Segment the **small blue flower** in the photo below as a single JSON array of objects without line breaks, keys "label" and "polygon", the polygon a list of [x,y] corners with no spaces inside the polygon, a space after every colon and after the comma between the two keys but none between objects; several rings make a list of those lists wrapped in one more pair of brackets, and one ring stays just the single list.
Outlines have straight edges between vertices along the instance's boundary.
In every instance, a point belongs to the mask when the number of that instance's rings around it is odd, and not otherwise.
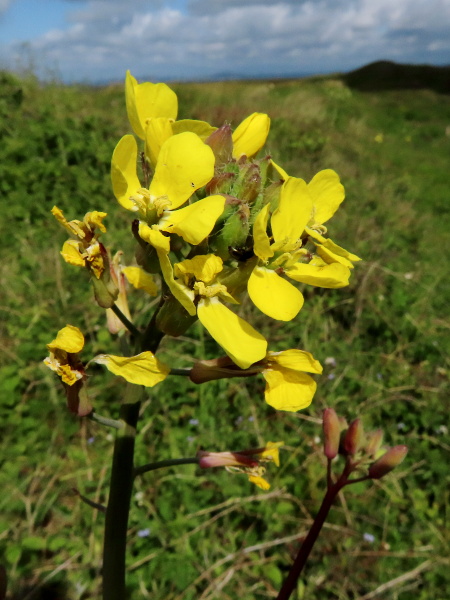
[{"label": "small blue flower", "polygon": [[150,534],[150,530],[149,528],[145,528],[145,529],[138,530],[137,535],[138,537],[143,538],[148,537]]}]

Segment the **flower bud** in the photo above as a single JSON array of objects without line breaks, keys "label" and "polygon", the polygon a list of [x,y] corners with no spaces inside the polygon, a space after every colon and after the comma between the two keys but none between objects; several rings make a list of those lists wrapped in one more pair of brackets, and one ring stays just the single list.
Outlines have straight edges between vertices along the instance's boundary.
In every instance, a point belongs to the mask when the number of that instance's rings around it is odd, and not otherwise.
[{"label": "flower bud", "polygon": [[323,421],[324,443],[324,454],[329,459],[335,458],[338,453],[339,447],[341,430],[338,416],[334,409],[330,408],[326,408],[323,412]]},{"label": "flower bud", "polygon": [[189,315],[185,308],[173,296],[169,296],[165,301],[162,307],[157,314],[156,321],[156,325],[160,331],[173,337],[177,337],[185,333],[190,326],[196,321],[197,317],[196,315],[193,316]]},{"label": "flower bud", "polygon": [[110,261],[108,253],[104,246],[100,242],[99,246],[101,259],[103,268],[97,270],[91,269],[91,281],[93,285],[95,298],[98,304],[103,308],[110,308],[114,305],[119,293],[118,285],[111,276]]},{"label": "flower bud", "polygon": [[225,260],[225,259],[229,258],[228,248],[235,248],[244,247],[249,233],[249,219],[250,213],[248,205],[243,202],[236,211],[228,218],[219,234],[215,243],[218,256]]},{"label": "flower bud", "polygon": [[231,128],[229,124],[225,124],[213,132],[205,141],[206,144],[210,146],[213,151],[215,158],[215,164],[217,168],[228,163],[232,157],[233,145]]},{"label": "flower bud", "polygon": [[261,176],[259,166],[253,162],[242,167],[239,174],[238,179],[233,189],[236,196],[244,202],[251,203],[255,201],[261,190]]},{"label": "flower bud", "polygon": [[364,433],[362,421],[358,418],[353,421],[350,425],[345,434],[343,445],[344,450],[346,454],[353,456],[358,452],[362,445],[364,440]]},{"label": "flower bud", "polygon": [[408,451],[408,447],[404,445],[398,445],[387,450],[387,452],[377,460],[369,467],[368,474],[371,479],[380,479],[400,464],[404,459]]},{"label": "flower bud", "polygon": [[367,435],[366,441],[365,451],[369,457],[376,457],[377,454],[381,447],[383,439],[383,430],[379,429],[374,431]]}]

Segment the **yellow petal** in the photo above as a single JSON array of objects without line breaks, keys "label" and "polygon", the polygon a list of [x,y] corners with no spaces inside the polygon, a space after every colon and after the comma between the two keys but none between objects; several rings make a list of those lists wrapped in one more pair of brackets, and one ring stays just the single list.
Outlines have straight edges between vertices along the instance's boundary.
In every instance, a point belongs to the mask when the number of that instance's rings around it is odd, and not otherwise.
[{"label": "yellow petal", "polygon": [[266,491],[270,488],[270,484],[262,477],[261,476],[249,475],[248,478],[249,481],[265,491]]},{"label": "yellow petal", "polygon": [[176,94],[165,83],[160,83],[156,84],[148,82],[138,84],[135,78],[127,70],[125,86],[125,91],[127,112],[130,123],[136,135],[142,139],[145,139],[146,120],[157,117],[166,117],[172,119],[176,119],[178,108],[178,103]]},{"label": "yellow petal", "polygon": [[324,266],[317,266],[310,264],[297,264],[284,270],[287,275],[296,281],[323,288],[339,288],[349,285],[350,270],[342,264],[338,263],[325,264]]},{"label": "yellow petal", "polygon": [[330,169],[319,171],[308,184],[308,190],[312,197],[314,205],[313,218],[313,222],[319,224],[323,224],[331,218],[339,207],[345,197],[345,191],[336,172]]},{"label": "yellow petal", "polygon": [[113,153],[111,165],[111,175],[113,191],[117,199],[122,206],[129,210],[133,210],[135,205],[129,198],[133,195],[142,187],[136,173],[137,161],[137,144],[135,138],[131,135],[125,135],[118,143]]},{"label": "yellow petal", "polygon": [[47,348],[52,352],[56,349],[60,349],[72,354],[80,352],[84,345],[84,337],[80,330],[76,327],[71,325],[67,325],[59,331],[56,338],[51,343],[47,344]]},{"label": "yellow petal", "polygon": [[156,296],[158,293],[158,289],[156,284],[152,276],[141,268],[133,266],[123,267],[121,269],[129,283],[137,289],[142,289],[152,296]]},{"label": "yellow petal", "polygon": [[270,240],[267,234],[267,225],[269,217],[270,206],[268,203],[258,214],[255,220],[253,230],[254,254],[264,261],[273,256],[274,252],[270,246]]},{"label": "yellow petal", "polygon": [[170,241],[168,237],[163,235],[160,231],[151,229],[147,224],[140,223],[139,228],[139,235],[146,241],[156,248],[157,253],[161,269],[164,279],[173,295],[192,317],[196,314],[196,308],[193,302],[194,296],[194,292],[181,284],[175,280],[172,266],[168,254],[170,250]]},{"label": "yellow petal", "polygon": [[172,122],[169,118],[162,117],[150,119],[145,130],[145,155],[150,161],[153,168],[155,168],[160,151],[163,143],[173,135]]},{"label": "yellow petal", "polygon": [[268,404],[278,410],[293,411],[297,411],[309,406],[315,393],[317,385],[313,378],[306,374],[291,370],[286,370],[282,371],[276,368],[263,371],[263,375],[266,381],[265,399]]},{"label": "yellow petal", "polygon": [[91,211],[86,214],[83,220],[86,225],[93,231],[97,227],[102,233],[106,232],[106,228],[102,221],[107,215],[107,213],[98,211]]},{"label": "yellow petal", "polygon": [[179,120],[173,123],[173,133],[178,134],[183,132],[188,131],[192,132],[199,136],[203,141],[207,139],[217,128],[212,126],[208,122],[197,120],[185,119],[183,120]]},{"label": "yellow petal", "polygon": [[267,114],[258,113],[254,113],[248,117],[237,127],[232,136],[233,142],[233,157],[237,159],[244,155],[248,157],[252,157],[262,148],[266,141],[269,132],[270,124],[270,119]]},{"label": "yellow petal", "polygon": [[154,176],[150,188],[150,194],[154,197],[167,197],[171,204],[172,209],[179,207],[199,188],[207,183],[213,177],[215,159],[212,149],[201,141],[197,135],[189,132],[185,132],[169,138],[163,145],[160,152]]},{"label": "yellow petal", "polygon": [[266,355],[267,343],[264,337],[260,334],[249,324],[231,311],[226,307],[215,297],[200,300],[197,310],[198,318],[216,342],[224,349],[227,354],[240,368],[245,369],[254,363],[260,360]]},{"label": "yellow petal", "polygon": [[291,369],[296,371],[322,374],[323,369],[320,363],[315,359],[311,353],[298,349],[291,349],[286,351],[274,352],[269,351],[266,360],[268,359],[272,363],[276,363],[281,368]]},{"label": "yellow petal", "polygon": [[279,203],[277,208],[272,215],[271,220],[272,233],[276,242],[287,240],[294,242],[298,240],[302,234],[311,217],[311,212],[313,207],[312,200],[305,182],[299,178],[290,177],[284,183],[281,189]]},{"label": "yellow petal", "polygon": [[304,300],[300,291],[274,271],[263,267],[255,267],[248,281],[248,292],[251,299],[256,306],[265,314],[274,319],[285,321],[290,321],[296,316],[302,307]]},{"label": "yellow petal", "polygon": [[197,281],[201,281],[208,283],[212,281],[218,273],[222,271],[223,267],[222,259],[213,254],[206,255],[198,255],[191,259],[185,260],[175,264],[174,267],[175,275],[180,278],[184,275],[193,275]]},{"label": "yellow petal", "polygon": [[285,442],[271,442],[269,441],[266,445],[263,451],[260,455],[261,459],[270,460],[274,462],[276,466],[280,466],[279,453],[279,448],[283,446]]},{"label": "yellow petal", "polygon": [[355,268],[354,267],[353,263],[348,259],[332,252],[324,246],[319,243],[316,247],[316,253],[325,263],[330,264],[334,262],[337,262],[351,269]]},{"label": "yellow petal", "polygon": [[105,365],[108,370],[114,374],[122,377],[130,383],[151,387],[164,380],[170,372],[170,368],[156,358],[149,350],[138,355],[130,357],[122,357],[104,354],[97,356],[90,361],[99,364]]},{"label": "yellow petal", "polygon": [[156,229],[154,229],[142,222],[139,222],[139,236],[145,241],[150,244],[158,250],[166,253],[170,253],[170,238],[164,235]]},{"label": "yellow petal", "polygon": [[[361,258],[354,254],[341,247],[335,243],[329,238],[322,238],[321,242],[323,247],[330,251],[330,252],[340,256],[354,262],[357,262],[361,260]],[[309,229],[308,232],[309,234]]]},{"label": "yellow petal", "polygon": [[272,160],[270,160],[270,163],[275,170],[279,175],[282,181],[286,181],[289,177],[289,176],[285,170],[280,166]]},{"label": "yellow petal", "polygon": [[86,266],[86,261],[80,252],[80,242],[75,240],[67,240],[63,245],[61,252],[62,256],[67,263],[75,266],[79,266],[83,267]]},{"label": "yellow petal", "polygon": [[225,204],[225,198],[219,195],[210,196],[178,210],[168,212],[159,222],[158,226],[161,230],[180,235],[185,241],[193,245],[197,245],[207,237],[212,230],[218,218],[223,212]]}]

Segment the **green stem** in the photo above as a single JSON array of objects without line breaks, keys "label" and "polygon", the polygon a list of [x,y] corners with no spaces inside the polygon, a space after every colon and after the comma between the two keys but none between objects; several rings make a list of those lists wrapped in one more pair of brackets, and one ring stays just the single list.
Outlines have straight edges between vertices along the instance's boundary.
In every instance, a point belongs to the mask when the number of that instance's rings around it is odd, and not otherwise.
[{"label": "green stem", "polygon": [[134,469],[134,475],[137,476],[141,475],[147,472],[155,470],[166,467],[182,465],[189,464],[199,464],[199,458],[194,457],[192,458],[168,459],[159,461],[141,466]]},{"label": "green stem", "polygon": [[123,428],[118,430],[114,448],[108,505],[106,510],[103,563],[103,600],[124,600],[126,596],[126,580],[125,576],[126,560],[126,548],[128,521],[134,476],[134,453],[136,429],[139,416],[140,404],[140,397],[142,393],[142,388],[128,383],[125,401],[120,410],[120,417],[124,424]]},{"label": "green stem", "polygon": [[100,424],[116,429],[122,429],[125,427],[125,423],[121,420],[117,420],[104,417],[95,412],[91,412],[88,416],[90,419]]},{"label": "green stem", "polygon": [[125,315],[115,303],[111,308],[114,313],[119,319],[126,327],[131,334],[138,340],[141,335],[139,331],[136,327]]},{"label": "green stem", "polygon": [[184,376],[189,376],[191,372],[191,369],[187,368],[171,368],[169,375]]}]

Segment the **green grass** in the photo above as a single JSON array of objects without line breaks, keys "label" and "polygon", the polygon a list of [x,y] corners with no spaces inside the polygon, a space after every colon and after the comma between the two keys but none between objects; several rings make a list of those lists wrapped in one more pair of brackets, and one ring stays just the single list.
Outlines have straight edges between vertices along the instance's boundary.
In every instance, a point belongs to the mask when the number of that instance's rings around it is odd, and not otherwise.
[{"label": "green grass", "polygon": [[[336,367],[326,366],[311,408],[298,414],[276,413],[262,400],[263,380],[213,382],[197,387],[181,378],[163,383],[144,403],[137,453],[137,462],[192,455],[200,448],[219,450],[244,448],[279,439],[285,442],[280,470],[271,472],[272,491],[263,494],[242,478],[223,472],[204,473],[189,466],[145,475],[137,484],[131,513],[128,556],[130,597],[161,600],[274,598],[299,543],[291,536],[306,531],[324,493],[324,465],[321,457],[320,416],[324,406],[332,406],[349,419],[362,415],[367,429],[384,427],[389,445],[406,443],[411,451],[398,471],[380,482],[348,489],[334,508],[299,585],[298,598],[347,600],[361,598],[444,600],[448,586],[448,451],[448,330],[450,231],[448,192],[450,98],[427,90],[401,90],[364,93],[349,89],[337,77],[295,81],[174,85],[180,101],[180,116],[236,125],[253,111],[267,112],[273,120],[267,148],[289,173],[309,180],[321,168],[335,168],[346,187],[347,199],[329,225],[330,236],[365,259],[356,266],[350,287],[338,290],[305,289],[306,304],[296,321],[279,327],[260,316],[245,302],[241,310],[268,338],[273,348],[301,347],[314,353],[321,361],[334,356]],[[42,364],[47,344],[65,323],[77,324],[87,336],[84,359],[101,352],[117,352],[116,342],[104,329],[104,314],[91,301],[91,291],[83,273],[62,263],[58,252],[66,237],[48,213],[55,203],[72,219],[94,209],[108,211],[106,245],[123,250],[129,263],[135,253],[129,232],[130,217],[115,202],[109,184],[109,160],[118,138],[128,131],[122,88],[39,86],[32,78],[19,80],[4,73],[0,79],[0,226],[2,233],[0,323],[0,406],[2,441],[0,536],[11,599],[94,599],[99,597],[103,516],[80,501],[73,488],[95,501],[105,503],[113,437],[107,430],[69,415],[57,380]],[[176,366],[189,366],[195,358],[217,356],[217,345],[195,324],[182,339],[164,341],[160,354]],[[100,413],[116,417],[123,384],[99,368],[91,373],[90,392]],[[149,313],[146,302],[136,295],[132,307],[143,321]],[[376,536],[373,544],[364,540],[364,532]],[[137,535],[149,527],[148,537]]]}]

